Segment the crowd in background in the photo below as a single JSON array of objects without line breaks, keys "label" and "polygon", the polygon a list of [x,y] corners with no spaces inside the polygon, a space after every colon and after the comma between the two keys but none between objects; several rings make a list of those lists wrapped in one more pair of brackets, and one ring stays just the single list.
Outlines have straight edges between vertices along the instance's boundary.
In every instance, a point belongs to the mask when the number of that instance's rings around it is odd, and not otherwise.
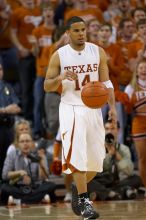
[{"label": "crowd in background", "polygon": [[[60,47],[68,43],[68,38],[65,32],[65,25],[67,20],[73,16],[80,16],[86,21],[87,27],[87,41],[91,42],[103,48],[106,52],[110,78],[114,86],[118,119],[120,125],[120,129],[118,135],[118,142],[121,144],[126,144],[130,151],[133,162],[138,170],[144,186],[146,187],[146,174],[145,170],[146,166],[146,74],[146,0],[54,0],[0,0],[0,159],[0,174],[1,178],[5,158],[14,162],[12,156],[21,144],[20,139],[21,133],[29,133],[34,142],[34,146],[42,138],[54,140],[58,131],[59,125],[58,111],[60,99],[61,87],[55,92],[45,93],[43,85],[49,60],[54,51]],[[6,175],[11,167],[4,168],[3,179],[6,180],[12,177],[22,177],[26,175],[23,172]],[[108,104],[102,108],[104,121],[107,121]],[[17,128],[21,119],[24,123],[22,130]],[[44,165],[46,170],[43,175],[48,174],[48,165]],[[35,170],[36,171],[40,167],[36,167]],[[138,160],[138,167],[136,163]],[[26,182],[30,180],[25,179]]]}]

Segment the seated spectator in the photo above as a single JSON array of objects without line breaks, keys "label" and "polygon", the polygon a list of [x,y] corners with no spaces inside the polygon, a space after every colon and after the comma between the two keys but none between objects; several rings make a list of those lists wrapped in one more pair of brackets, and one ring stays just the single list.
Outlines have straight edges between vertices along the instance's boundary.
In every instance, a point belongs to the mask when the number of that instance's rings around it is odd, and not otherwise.
[{"label": "seated spectator", "polygon": [[[31,133],[31,129],[29,121],[28,121],[24,119],[19,119],[21,120],[16,120],[14,128],[14,139],[13,143],[10,143],[12,144],[8,147],[7,154],[8,155],[9,155],[13,152],[16,152],[18,148],[17,143],[17,138],[20,133],[26,133],[24,132],[32,134]],[[34,143],[31,144],[34,146]]]},{"label": "seated spectator", "polygon": [[3,80],[3,67],[1,63],[0,64],[0,180],[4,161],[5,159],[8,146],[12,143],[13,139],[14,133],[13,127],[15,119],[15,116],[18,115],[21,110],[21,109],[18,104],[19,104],[19,101],[16,95],[15,94],[13,89],[10,84]]},{"label": "seated spectator", "polygon": [[141,186],[142,186],[141,178],[133,173],[133,163],[131,159],[131,156],[129,148],[126,145],[120,144],[117,141],[118,131],[118,127],[114,126],[111,120],[108,120],[105,124],[106,135],[105,138],[105,144],[107,151],[103,166],[103,172],[97,174],[93,181],[91,181],[88,185],[89,192],[95,193],[90,195],[94,195],[94,199],[108,200],[109,199],[132,199],[136,198],[137,194],[137,189]]},{"label": "seated spectator", "polygon": [[18,146],[18,150],[17,153],[13,153],[7,156],[5,161],[2,175],[3,179],[6,183],[5,182],[2,186],[1,199],[4,204],[7,204],[9,196],[11,196],[16,199],[21,199],[22,204],[27,204],[38,203],[42,201],[46,194],[50,196],[51,202],[55,202],[55,193],[54,195],[55,188],[55,184],[51,182],[48,181],[48,168],[46,165],[45,157],[40,155],[36,157],[32,156],[31,150],[32,138],[30,134],[28,133],[21,133],[18,137],[17,141]]}]

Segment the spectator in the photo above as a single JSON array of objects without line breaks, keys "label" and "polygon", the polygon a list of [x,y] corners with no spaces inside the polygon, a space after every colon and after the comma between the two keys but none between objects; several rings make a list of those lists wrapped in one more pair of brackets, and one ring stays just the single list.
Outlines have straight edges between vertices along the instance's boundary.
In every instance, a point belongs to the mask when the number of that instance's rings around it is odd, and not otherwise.
[{"label": "spectator", "polygon": [[145,59],[146,57],[146,30],[145,32],[146,28],[146,18],[144,19],[140,19],[137,23],[137,37],[138,35],[137,42],[136,41],[135,45],[131,46],[130,49],[129,54],[130,52],[129,68],[134,72],[138,62],[142,59]]},{"label": "spectator", "polygon": [[[107,55],[109,71],[109,76],[114,86],[115,95],[116,99],[116,106],[118,117],[118,121],[119,119],[121,129],[119,133],[119,139],[120,143],[123,143],[124,141],[124,120],[123,105],[122,107],[123,101],[124,103],[126,99],[125,94],[124,94],[120,91],[119,92],[119,87],[118,78],[123,67],[123,59],[121,51],[121,48],[116,44],[110,42],[110,38],[112,33],[112,27],[109,23],[105,23],[101,25],[98,32],[98,45],[100,45],[105,51]],[[108,109],[108,105],[105,105],[102,110],[104,120],[106,120]],[[117,58],[118,56],[118,60]]]},{"label": "spectator", "polygon": [[93,18],[94,19],[89,20],[87,23],[87,35],[88,41],[96,44],[98,43],[98,31],[100,27],[100,24],[98,20]]},{"label": "spectator", "polygon": [[[17,143],[17,139],[20,133],[30,133],[30,134],[32,133],[29,121],[28,121],[24,119],[19,119],[21,120],[17,120],[15,121],[14,130],[14,140],[8,148],[7,153],[7,155],[9,155],[14,152],[16,152],[18,148]],[[32,141],[32,148],[34,147],[34,143]]]},{"label": "spectator", "polygon": [[141,60],[137,65],[135,73],[133,76],[131,83],[126,87],[125,91],[128,95],[131,101],[132,113],[132,135],[135,145],[138,156],[139,171],[144,185],[146,188],[146,171],[145,173],[146,167],[146,152],[145,148],[146,144],[146,122],[145,124],[146,116],[146,108],[145,104],[146,98],[146,60]]},{"label": "spectator", "polygon": [[133,9],[131,4],[131,0],[117,0],[118,8],[119,12],[118,15],[114,16],[111,21],[112,25],[117,28],[120,20],[124,18],[130,18],[131,16],[131,10]]},{"label": "spectator", "polygon": [[140,7],[138,7],[134,8],[131,12],[131,15],[133,20],[136,25],[137,23],[140,19],[145,19],[146,17],[146,12],[144,8]]},{"label": "spectator", "polygon": [[117,2],[119,1],[116,0],[110,0],[110,2],[106,10],[105,12],[104,10],[103,17],[104,15],[104,19],[107,23],[108,22],[112,21],[113,18],[118,15],[119,11]]},{"label": "spectator", "polygon": [[22,2],[22,6],[13,11],[11,18],[11,36],[13,43],[16,47],[18,51],[19,59],[19,74],[20,82],[22,90],[22,108],[24,116],[24,118],[28,120],[33,121],[33,86],[35,78],[36,71],[35,68],[35,59],[33,55],[31,50],[32,46],[30,42],[29,43],[29,38],[32,33],[32,31],[35,27],[39,25],[42,20],[40,9],[40,8],[35,6],[35,0],[27,1],[28,0],[23,0]]},{"label": "spectator", "polygon": [[43,20],[43,24],[38,27],[33,29],[32,34],[31,38],[30,36],[30,41],[32,42],[33,46],[33,53],[36,57],[36,69],[37,73],[36,74],[36,78],[34,84],[33,94],[34,98],[33,117],[34,122],[33,127],[33,134],[35,139],[38,139],[44,135],[44,127],[43,123],[44,113],[44,104],[43,106],[44,100],[44,94],[43,85],[46,72],[45,71],[43,65],[42,65],[44,61],[43,50],[46,47],[52,44],[52,35],[55,29],[54,18],[54,11],[52,7],[49,3],[45,3],[41,5],[42,9]]},{"label": "spectator", "polygon": [[117,42],[117,44],[121,47],[122,55],[122,56],[124,60],[124,64],[121,71],[120,72],[119,77],[118,75],[118,80],[121,87],[122,87],[121,90],[124,91],[125,86],[131,81],[133,73],[130,69],[128,63],[130,59],[130,52],[129,52],[131,47],[135,47],[134,46],[137,41],[137,39],[135,39],[135,36],[136,32],[134,22],[131,20],[133,19],[125,18],[119,22],[118,34],[119,32],[119,39]]},{"label": "spectator", "polygon": [[[105,124],[105,132],[106,130],[105,143],[107,151],[107,152],[103,165],[103,172],[96,175],[96,176],[92,182],[88,184],[89,191],[91,192],[95,192],[95,196],[96,200],[97,198],[102,200],[111,199],[131,199],[136,198],[137,192],[137,190],[142,184],[140,177],[134,174],[133,171],[133,163],[131,159],[131,156],[129,148],[125,145],[121,144],[119,144],[117,139],[118,135],[118,127],[114,127],[111,120],[108,120]],[[118,123],[117,126],[119,125]]]},{"label": "spectator", "polygon": [[17,115],[20,113],[21,109],[18,104],[19,104],[19,101],[14,92],[12,87],[7,83],[3,80],[3,67],[1,63],[0,66],[0,180],[4,161],[5,160],[6,154],[8,147],[12,142],[14,137],[14,132],[13,127],[16,114]]},{"label": "spectator", "polygon": [[0,0],[0,57],[2,58],[4,73],[4,79],[8,81],[8,80],[14,83],[15,85],[15,82],[18,82],[18,62],[17,51],[12,42],[10,35],[10,19],[12,12],[11,6],[8,4],[6,0],[2,0],[1,2]]},{"label": "spectator", "polygon": [[[30,134],[26,133],[21,133],[18,137],[17,141],[18,147],[19,150],[17,152],[7,156],[5,162],[2,175],[3,179],[6,183],[2,185],[2,191],[1,196],[2,200],[5,204],[8,202],[8,198],[11,194],[12,198],[21,199],[22,203],[25,204],[37,203],[41,202],[45,195],[49,194],[52,202],[55,201],[55,196],[54,192],[55,188],[55,184],[51,182],[48,181],[48,167],[46,167],[46,161],[44,155],[39,155],[39,160],[38,157],[36,161],[36,157],[32,156],[31,151],[32,138]],[[47,172],[47,177],[46,175]]]}]

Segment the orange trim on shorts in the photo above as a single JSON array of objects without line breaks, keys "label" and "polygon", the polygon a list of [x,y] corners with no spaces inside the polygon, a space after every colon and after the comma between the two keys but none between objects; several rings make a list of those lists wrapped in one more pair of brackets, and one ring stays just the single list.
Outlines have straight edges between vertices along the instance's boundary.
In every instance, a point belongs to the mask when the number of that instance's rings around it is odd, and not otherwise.
[{"label": "orange trim on shorts", "polygon": [[65,163],[65,164],[62,165],[62,171],[64,171],[68,169],[69,168],[73,174],[76,170],[77,172],[77,170],[73,165]]},{"label": "orange trim on shorts", "polygon": [[62,146],[64,160],[65,160],[65,164],[62,165],[62,171],[64,171],[68,169],[68,168],[73,172],[75,172],[77,170],[74,166],[70,164],[71,154],[72,156],[72,150],[73,138],[74,134],[75,122],[75,117],[74,119],[72,131],[71,138],[71,142],[69,150],[67,157],[67,158],[66,160],[64,154],[64,150]]}]

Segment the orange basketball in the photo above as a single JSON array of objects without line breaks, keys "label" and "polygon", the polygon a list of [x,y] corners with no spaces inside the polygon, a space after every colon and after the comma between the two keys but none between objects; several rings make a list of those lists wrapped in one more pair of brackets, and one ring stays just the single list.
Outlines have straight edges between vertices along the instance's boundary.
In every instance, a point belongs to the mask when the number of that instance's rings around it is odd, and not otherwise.
[{"label": "orange basketball", "polygon": [[96,108],[100,108],[107,103],[109,92],[108,94],[108,89],[106,87],[102,82],[98,81],[92,81],[94,82],[90,82],[85,85],[82,89],[81,93],[81,97],[84,104],[89,107],[94,109]]}]

